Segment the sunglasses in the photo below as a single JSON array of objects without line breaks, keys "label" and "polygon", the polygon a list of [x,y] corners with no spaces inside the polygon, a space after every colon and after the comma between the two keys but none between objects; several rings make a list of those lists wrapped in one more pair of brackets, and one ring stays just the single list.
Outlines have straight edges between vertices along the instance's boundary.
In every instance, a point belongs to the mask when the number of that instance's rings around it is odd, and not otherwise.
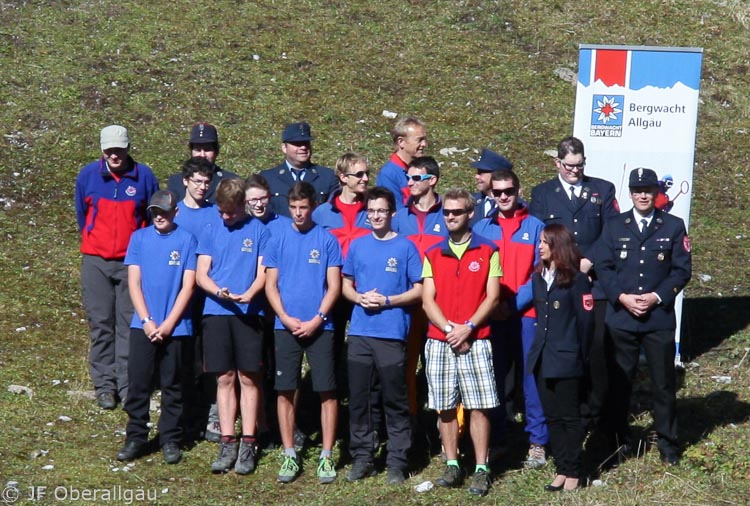
[{"label": "sunglasses", "polygon": [[434,175],[428,174],[419,174],[417,175],[407,175],[407,179],[408,179],[414,182],[421,182],[429,179],[433,177],[434,177]]},{"label": "sunglasses", "polygon": [[584,161],[578,164],[568,164],[560,160],[560,163],[562,167],[569,171],[578,170],[583,170],[585,166],[586,162]]},{"label": "sunglasses", "polygon": [[470,211],[471,210],[462,208],[454,209],[445,209],[445,207],[442,211],[443,216],[447,217],[451,215],[451,214],[455,216],[461,216],[470,212]]},{"label": "sunglasses", "polygon": [[348,176],[352,176],[358,179],[361,179],[368,175],[369,178],[369,171],[357,171],[359,172],[351,173],[346,173],[343,175]]},{"label": "sunglasses", "polygon": [[492,189],[492,193],[493,197],[500,197],[504,195],[511,197],[517,195],[517,188],[513,187],[508,187],[510,188],[500,189]]}]

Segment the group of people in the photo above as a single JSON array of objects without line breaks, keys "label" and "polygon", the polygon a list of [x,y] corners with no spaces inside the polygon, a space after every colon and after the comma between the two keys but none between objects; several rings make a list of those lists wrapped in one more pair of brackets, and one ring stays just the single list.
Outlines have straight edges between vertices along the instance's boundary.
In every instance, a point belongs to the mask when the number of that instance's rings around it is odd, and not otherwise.
[{"label": "group of people", "polygon": [[340,397],[348,395],[350,482],[374,476],[380,426],[387,436],[387,483],[402,484],[410,469],[409,459],[419,412],[417,373],[420,357],[427,381],[427,407],[436,412],[446,466],[436,485],[460,487],[466,475],[459,461],[459,435],[466,429],[471,439],[475,464],[468,492],[481,496],[490,490],[489,451],[504,443],[507,400],[522,389],[529,446],[526,466],[543,466],[549,450],[558,471],[546,491],[574,490],[583,482],[582,448],[585,432],[596,425],[609,433],[615,464],[634,449],[627,421],[631,388],[641,348],[646,351],[654,394],[654,423],[661,459],[672,466],[680,462],[675,412],[675,298],[691,277],[690,244],[683,221],[654,207],[659,181],[651,168],[634,169],[628,182],[634,209],[620,214],[612,183],[585,175],[584,144],[570,136],[558,144],[556,177],[533,188],[529,204],[510,160],[486,148],[472,165],[476,172],[477,194],[456,187],[437,194],[441,167],[427,155],[427,125],[413,115],[398,119],[392,132],[394,151],[371,187],[368,159],[355,153],[343,153],[333,169],[312,163],[312,136],[309,123],[291,123],[281,132],[283,163],[243,180],[215,164],[220,148],[217,128],[205,122],[192,126],[189,158],[161,191],[150,168],[131,159],[129,133],[115,124],[100,131],[102,158],[83,167],[76,181],[76,206],[81,237],[83,300],[90,322],[90,370],[99,407],[113,410],[120,400],[129,416],[125,443],[116,458],[129,461],[147,452],[150,395],[156,386],[163,392],[158,439],[166,462],[174,464],[182,458],[181,442],[208,416],[204,437],[220,444],[212,472],[252,473],[257,464],[261,435],[269,433],[275,411],[283,459],[277,481],[291,483],[301,472],[299,435],[296,425],[302,361],[306,355],[313,390],[320,396],[321,449],[316,472],[320,483],[332,483],[338,475],[332,453],[336,439]]}]

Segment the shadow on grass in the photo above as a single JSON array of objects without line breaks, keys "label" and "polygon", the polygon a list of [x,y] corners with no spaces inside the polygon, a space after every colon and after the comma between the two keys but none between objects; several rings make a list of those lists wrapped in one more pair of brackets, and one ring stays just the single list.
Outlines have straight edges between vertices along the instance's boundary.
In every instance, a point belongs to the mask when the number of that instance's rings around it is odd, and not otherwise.
[{"label": "shadow on grass", "polygon": [[691,360],[720,344],[726,339],[750,325],[750,297],[729,297],[723,298],[706,297],[706,298],[684,299],[681,345],[681,353],[684,360]]}]

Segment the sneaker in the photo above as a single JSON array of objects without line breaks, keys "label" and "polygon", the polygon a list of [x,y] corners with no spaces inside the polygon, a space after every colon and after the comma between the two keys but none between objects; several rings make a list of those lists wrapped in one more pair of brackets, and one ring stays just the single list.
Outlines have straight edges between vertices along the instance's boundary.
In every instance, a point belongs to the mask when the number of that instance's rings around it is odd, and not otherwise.
[{"label": "sneaker", "polygon": [[328,457],[321,457],[319,461],[317,472],[318,479],[321,484],[325,484],[332,483],[335,479],[337,475],[334,464],[332,458]]},{"label": "sneaker", "polygon": [[453,488],[461,485],[463,481],[464,477],[462,470],[457,466],[447,465],[445,471],[442,476],[435,481],[436,484],[442,487]]},{"label": "sneaker", "polygon": [[240,442],[238,454],[234,469],[237,474],[244,475],[248,474],[254,471],[256,467],[256,461],[257,449],[255,443]]},{"label": "sneaker", "polygon": [[283,455],[284,459],[281,468],[277,477],[277,481],[283,483],[290,483],[298,477],[300,470],[299,459],[296,457],[292,457],[288,455]]},{"label": "sneaker", "polygon": [[239,444],[236,442],[220,442],[220,449],[218,458],[211,464],[211,469],[213,473],[221,473],[228,472],[235,463],[238,455],[238,448]]},{"label": "sneaker", "polygon": [[221,427],[218,420],[216,421],[209,421],[206,427],[204,438],[208,441],[218,443],[221,439]]},{"label": "sneaker", "polygon": [[99,407],[106,410],[111,410],[115,409],[116,405],[116,399],[114,393],[110,392],[103,392],[97,395],[97,402]]},{"label": "sneaker", "polygon": [[536,469],[542,467],[546,465],[546,452],[544,446],[535,444],[531,444],[528,453],[527,458],[524,464],[526,468]]},{"label": "sneaker", "polygon": [[470,494],[478,496],[483,496],[487,494],[489,490],[490,484],[490,480],[489,476],[487,472],[483,470],[478,470],[473,474],[469,491]]},{"label": "sneaker", "polygon": [[169,442],[164,444],[162,448],[162,452],[164,460],[167,464],[177,464],[181,460],[182,454],[181,450],[179,446],[176,442]]},{"label": "sneaker", "polygon": [[355,460],[352,466],[352,468],[347,475],[347,481],[352,482],[360,480],[365,478],[374,476],[377,473],[372,462],[361,460]]},{"label": "sneaker", "polygon": [[303,432],[297,428],[295,428],[294,433],[294,438],[293,436],[295,452],[300,453],[302,452],[307,442],[307,435]]},{"label": "sneaker", "polygon": [[387,483],[390,485],[397,485],[402,484],[405,480],[405,474],[401,469],[392,467],[387,469]]},{"label": "sneaker", "polygon": [[116,456],[118,461],[130,461],[144,454],[146,449],[146,443],[129,440],[124,445],[118,452]]}]

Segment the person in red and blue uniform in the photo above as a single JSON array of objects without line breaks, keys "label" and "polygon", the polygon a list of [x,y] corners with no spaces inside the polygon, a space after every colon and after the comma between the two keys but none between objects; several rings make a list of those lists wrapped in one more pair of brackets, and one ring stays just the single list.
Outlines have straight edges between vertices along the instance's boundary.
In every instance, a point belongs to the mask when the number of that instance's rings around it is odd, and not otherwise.
[{"label": "person in red and blue uniform", "polygon": [[128,383],[127,367],[130,329],[133,307],[128,291],[127,268],[123,262],[132,233],[150,223],[146,208],[152,196],[158,189],[158,181],[148,166],[138,163],[129,155],[130,139],[127,129],[118,125],[111,125],[101,129],[100,138],[102,157],[82,168],[76,179],[75,202],[78,226],[81,236],[80,250],[83,255],[81,274],[83,301],[88,317],[90,332],[89,366],[98,404],[102,409],[115,409],[118,397],[122,401],[127,397]]},{"label": "person in red and blue uniform", "polygon": [[606,319],[614,347],[613,394],[610,399],[611,403],[613,449],[617,448],[617,458],[625,457],[633,449],[628,422],[628,412],[633,381],[642,348],[645,352],[653,391],[653,418],[661,460],[669,465],[678,465],[680,460],[676,415],[675,338],[676,321],[675,312],[675,300],[692,276],[691,244],[682,219],[655,208],[655,204],[659,189],[656,173],[647,167],[632,170],[629,179],[630,195],[634,205],[632,209],[607,222],[598,250],[597,263],[603,289],[608,299]]},{"label": "person in red and blue uniform", "polygon": [[474,168],[476,169],[475,180],[477,192],[472,195],[475,199],[474,214],[471,225],[491,215],[496,208],[496,203],[492,193],[492,189],[491,178],[493,173],[497,171],[507,171],[512,170],[513,164],[505,157],[491,150],[484,148],[481,153],[480,158],[470,164]]},{"label": "person in red and blue uniform", "polygon": [[606,329],[604,322],[607,304],[606,298],[601,288],[593,260],[596,245],[601,235],[605,222],[619,214],[619,208],[615,196],[615,187],[610,181],[584,175],[586,161],[583,143],[578,138],[569,136],[559,142],[555,162],[558,173],[557,177],[536,186],[532,191],[529,212],[547,225],[557,223],[565,225],[572,233],[582,254],[580,269],[592,279],[595,304],[595,328],[587,371],[585,386],[587,390],[587,398],[582,407],[584,424],[591,429],[605,418],[603,411],[609,388],[609,370],[606,364],[611,360]]},{"label": "person in red and blue uniform", "polygon": [[287,194],[296,182],[303,181],[310,183],[316,190],[317,204],[325,202],[329,199],[330,195],[339,188],[339,180],[331,168],[315,164],[311,160],[313,152],[311,126],[306,122],[288,124],[284,129],[281,136],[281,149],[285,156],[285,160],[275,167],[261,171],[260,175],[264,177],[268,183],[271,190],[271,208],[274,213],[291,218],[289,210]]},{"label": "person in red and blue uniform", "polygon": [[392,191],[396,197],[397,209],[405,207],[410,196],[406,174],[408,165],[414,158],[424,156],[428,143],[426,124],[414,116],[405,116],[397,120],[391,132],[392,139],[395,149],[390,158],[380,169],[375,183]]},{"label": "person in red and blue uniform", "polygon": [[[544,225],[540,220],[530,215],[527,207],[520,201],[521,187],[519,177],[511,169],[492,172],[491,191],[497,205],[491,216],[476,223],[473,228],[473,232],[490,240],[499,248],[502,271],[500,305],[491,318],[493,350],[498,393],[509,392],[506,388],[508,381],[503,371],[515,369],[523,387],[526,425],[530,446],[526,462],[527,467],[540,467],[546,463],[545,446],[549,439],[547,428],[533,373],[524,366],[534,337],[536,318],[529,281],[539,261],[538,245]],[[501,445],[504,436],[505,410],[499,409],[492,412],[493,432],[491,448]]]}]

